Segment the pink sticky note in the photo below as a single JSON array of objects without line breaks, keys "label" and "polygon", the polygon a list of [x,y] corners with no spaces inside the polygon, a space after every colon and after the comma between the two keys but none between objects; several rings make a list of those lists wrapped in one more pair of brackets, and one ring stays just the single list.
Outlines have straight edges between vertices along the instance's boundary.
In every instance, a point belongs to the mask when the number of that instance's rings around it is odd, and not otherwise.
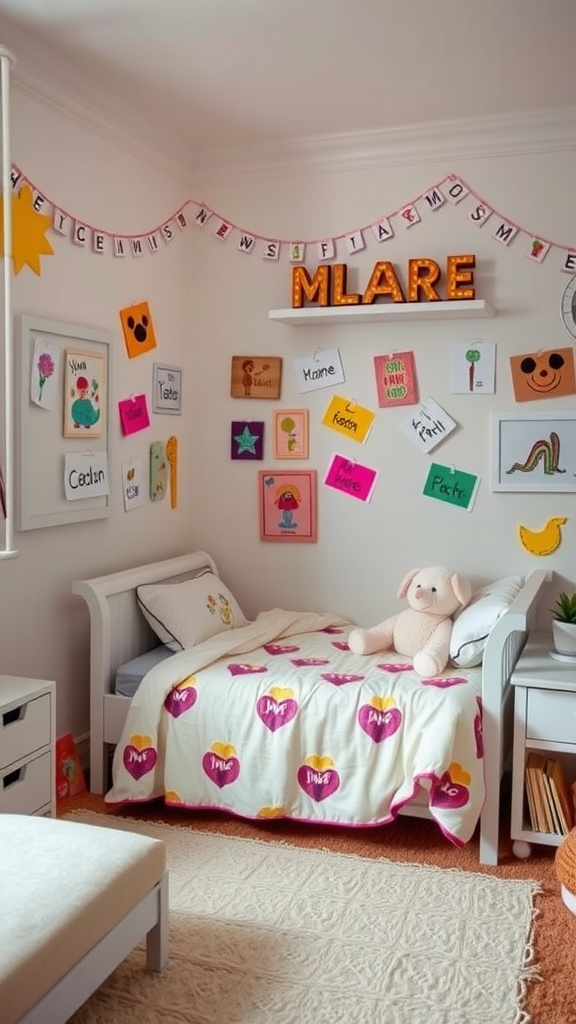
[{"label": "pink sticky note", "polygon": [[118,405],[123,433],[127,436],[151,426],[147,407],[146,395],[142,394],[119,401]]},{"label": "pink sticky note", "polygon": [[378,475],[378,471],[335,453],[324,481],[326,485],[349,495],[364,502],[369,501]]}]

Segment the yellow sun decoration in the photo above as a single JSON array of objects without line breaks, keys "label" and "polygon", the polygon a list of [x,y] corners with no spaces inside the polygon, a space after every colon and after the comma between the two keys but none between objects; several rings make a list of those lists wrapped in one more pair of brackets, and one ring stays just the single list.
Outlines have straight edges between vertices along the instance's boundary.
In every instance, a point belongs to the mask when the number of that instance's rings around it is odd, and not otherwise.
[{"label": "yellow sun decoration", "polygon": [[[32,190],[28,185],[24,185],[18,194],[12,195],[12,256],[15,275],[27,264],[39,277],[41,274],[40,255],[53,255],[54,251],[49,241],[45,238],[45,233],[52,223],[51,217],[40,213],[34,208]],[[3,208],[0,203],[0,252],[4,257],[4,235]]]}]

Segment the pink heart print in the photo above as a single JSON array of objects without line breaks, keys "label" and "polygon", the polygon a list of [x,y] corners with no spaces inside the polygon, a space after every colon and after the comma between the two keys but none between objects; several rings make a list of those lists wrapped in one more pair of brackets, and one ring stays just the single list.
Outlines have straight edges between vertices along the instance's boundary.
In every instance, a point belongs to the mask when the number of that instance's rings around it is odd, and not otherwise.
[{"label": "pink heart print", "polygon": [[238,759],[234,757],[223,758],[210,751],[204,755],[202,762],[203,769],[208,778],[220,788],[232,783],[238,778],[240,770],[240,765]]},{"label": "pink heart print", "polygon": [[466,683],[466,679],[462,677],[433,677],[431,678],[425,678],[421,679],[421,684],[425,686],[432,686],[443,689],[459,685]]},{"label": "pink heart print", "polygon": [[321,677],[333,685],[340,686],[347,683],[358,682],[364,679],[365,676],[342,673],[322,673]]},{"label": "pink heart print", "polygon": [[296,645],[284,645],[271,643],[263,645],[265,650],[271,655],[278,655],[298,652],[300,648]]},{"label": "pink heart print", "polygon": [[157,751],[152,747],[148,747],[141,750],[129,743],[124,749],[123,754],[123,764],[128,773],[137,781],[154,769],[157,761]]},{"label": "pink heart print", "polygon": [[322,771],[315,769],[308,765],[302,765],[298,771],[298,782],[303,791],[315,801],[320,802],[332,795],[340,787],[340,778],[336,770],[329,768]]},{"label": "pink heart print", "polygon": [[177,718],[195,705],[197,697],[197,692],[195,687],[191,686],[182,689],[176,688],[171,691],[167,696],[164,702],[164,706],[166,710],[172,717]]},{"label": "pink heart print", "polygon": [[474,718],[474,730],[476,750],[476,756],[478,759],[482,759],[484,755],[482,719],[482,703],[480,698],[476,696],[477,712]]},{"label": "pink heart print", "polygon": [[267,668],[264,666],[257,666],[241,663],[232,663],[227,666],[230,674],[234,676],[239,675],[259,673],[263,673],[267,672]]},{"label": "pink heart print", "polygon": [[366,704],[361,707],[358,714],[358,720],[361,727],[367,735],[371,737],[377,744],[393,735],[400,727],[402,720],[402,714],[398,708],[391,708],[384,710],[377,708],[370,704]]},{"label": "pink heart print", "polygon": [[467,787],[459,783],[453,781],[449,772],[447,770],[432,786],[430,796],[430,803],[432,806],[449,809],[456,809],[465,806],[469,799],[469,791]]},{"label": "pink heart print", "polygon": [[298,709],[298,703],[293,699],[289,698],[284,700],[278,701],[270,695],[265,695],[258,700],[256,706],[257,714],[268,729],[273,732],[290,722],[296,716]]}]

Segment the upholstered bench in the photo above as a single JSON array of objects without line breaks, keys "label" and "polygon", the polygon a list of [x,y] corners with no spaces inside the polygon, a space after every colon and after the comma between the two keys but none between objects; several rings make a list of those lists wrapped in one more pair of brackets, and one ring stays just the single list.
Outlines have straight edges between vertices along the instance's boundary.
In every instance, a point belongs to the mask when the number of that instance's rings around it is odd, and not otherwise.
[{"label": "upholstered bench", "polygon": [[3,1024],[63,1024],[145,936],[147,968],[162,971],[168,956],[168,893],[164,842],[111,828],[50,818],[0,814],[0,1019]]}]

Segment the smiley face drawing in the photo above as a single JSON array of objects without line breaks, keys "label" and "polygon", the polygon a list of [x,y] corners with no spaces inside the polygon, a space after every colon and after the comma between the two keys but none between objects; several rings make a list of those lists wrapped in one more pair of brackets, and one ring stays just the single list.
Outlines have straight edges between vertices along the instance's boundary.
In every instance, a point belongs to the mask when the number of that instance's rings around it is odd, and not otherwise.
[{"label": "smiley face drawing", "polygon": [[576,386],[573,351],[568,347],[559,349],[542,351],[535,353],[511,357],[510,362],[512,372],[515,401],[528,401],[540,398],[555,397],[576,393]]}]

